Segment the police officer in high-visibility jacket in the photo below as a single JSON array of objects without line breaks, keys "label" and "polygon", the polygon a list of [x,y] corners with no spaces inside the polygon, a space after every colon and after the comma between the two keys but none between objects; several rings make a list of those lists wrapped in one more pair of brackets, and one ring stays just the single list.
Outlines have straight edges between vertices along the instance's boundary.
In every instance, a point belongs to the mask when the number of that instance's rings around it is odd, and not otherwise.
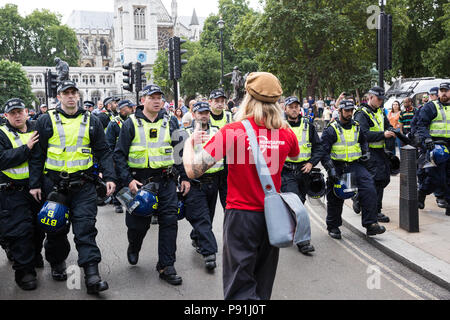
[{"label": "police officer in high-visibility jacket", "polygon": [[[226,110],[227,106],[226,102],[227,98],[223,90],[218,88],[210,93],[209,102],[211,108],[210,119],[210,125],[222,129],[225,125],[233,122],[233,117],[232,113]],[[227,190],[227,186],[228,168],[226,164],[226,158],[225,160],[225,169],[221,172],[221,176],[219,184],[219,195],[220,201],[224,210],[226,206]]]},{"label": "police officer in high-visibility jacket", "polygon": [[[306,202],[307,186],[304,182],[308,179],[308,175],[311,171],[321,160],[323,156],[323,150],[321,145],[321,141],[314,126],[310,124],[308,119],[301,116],[301,109],[299,99],[294,96],[285,99],[286,117],[291,128],[296,135],[299,143],[300,151],[300,157],[295,160],[287,158],[282,171],[282,181],[281,192],[293,192],[299,196],[303,203]],[[310,244],[306,243],[299,247],[300,252],[306,254],[314,251],[314,247]]]},{"label": "police officer in high-visibility jacket", "polygon": [[370,157],[365,136],[358,123],[352,120],[352,117],[355,107],[352,101],[348,100],[343,100],[339,106],[339,118],[329,124],[322,134],[322,144],[325,154],[322,163],[328,172],[328,184],[329,188],[327,196],[327,216],[326,220],[328,233],[332,238],[341,239],[341,233],[339,228],[342,224],[342,213],[344,200],[336,195],[334,191],[334,184],[338,182],[342,173],[351,173],[356,184],[362,209],[362,225],[367,229],[367,235],[374,235],[384,233],[386,229],[377,223],[376,190],[372,177],[364,166],[367,161]]},{"label": "police officer in high-visibility jacket", "polygon": [[379,87],[374,87],[368,92],[369,99],[367,104],[361,104],[361,107],[356,110],[354,117],[355,121],[359,123],[361,130],[368,141],[370,154],[370,159],[367,163],[367,168],[372,175],[374,180],[377,193],[377,218],[379,222],[390,222],[389,218],[381,212],[384,190],[390,182],[390,166],[388,158],[385,152],[386,142],[387,139],[396,137],[395,133],[388,129],[393,129],[387,117],[384,112],[383,103],[385,96],[384,88]]},{"label": "police officer in high-visibility jacket", "polygon": [[[175,164],[174,154],[180,141],[173,141],[174,132],[179,130],[177,122],[171,121],[165,113],[161,112],[163,91],[156,85],[148,85],[142,92],[141,105],[137,109],[135,114],[130,116],[123,124],[114,154],[114,159],[122,184],[128,186],[132,193],[137,193],[140,187],[151,182],[159,184],[158,201],[158,212],[159,233],[158,250],[159,260],[156,266],[160,278],[173,285],[178,285],[182,284],[182,279],[177,273],[174,266],[176,259],[176,244],[178,228],[178,201],[176,180],[180,174],[181,184],[181,190],[185,195],[189,192],[190,184],[181,163]],[[128,262],[133,265],[137,264],[143,241],[150,227],[151,219],[130,214],[126,214],[126,224],[128,228],[127,232],[129,244],[127,252]]]},{"label": "police officer in high-visibility jacket", "polygon": [[[123,125],[124,121],[126,121],[129,115],[131,115],[133,111],[133,103],[129,100],[122,100],[118,105],[118,111],[119,109],[118,115],[113,118],[110,122],[106,130],[106,141],[112,151],[114,151],[116,143],[119,137],[120,131]],[[113,200],[113,204],[115,207],[115,213],[123,213],[122,207],[120,203],[114,195]],[[116,192],[121,189],[117,187]]]},{"label": "police officer in high-visibility jacket", "polygon": [[[67,197],[67,205],[69,209],[69,217],[74,235],[74,240],[78,254],[78,265],[84,269],[86,286],[88,294],[94,294],[108,289],[108,284],[100,279],[98,265],[101,261],[101,254],[95,240],[98,232],[96,228],[97,204],[97,197],[95,185],[92,181],[92,174],[95,156],[103,170],[108,195],[114,194],[116,177],[112,161],[112,154],[105,140],[104,130],[98,118],[92,115],[87,111],[78,107],[79,91],[75,83],[71,81],[64,81],[59,84],[57,97],[61,105],[57,108],[40,117],[35,125],[39,135],[39,143],[34,148],[29,162],[30,172],[30,192],[35,199],[39,201],[50,194],[55,188]],[[67,277],[65,261],[70,251],[70,245],[67,236],[70,226],[58,234],[48,233],[45,244],[46,258],[51,266],[53,279],[57,281],[65,281]]]},{"label": "police officer in high-visibility jacket", "polygon": [[113,119],[119,115],[117,111],[118,105],[118,101],[119,103],[120,99],[115,97],[106,97],[103,102],[105,107],[97,116],[98,116],[105,130],[105,133],[109,123],[114,120]]},{"label": "police officer in high-visibility jacket", "polygon": [[[435,141],[441,141],[448,149],[450,146],[450,82],[442,82],[439,87],[438,100],[430,101],[421,108],[417,122],[416,129],[422,148],[430,153],[435,147]],[[419,186],[418,201],[424,203],[426,195],[430,194],[439,190],[446,202],[450,204],[450,161],[437,164],[435,167],[430,167],[423,169],[424,173],[424,177]],[[450,215],[450,209],[447,205],[446,211],[446,215]]]},{"label": "police officer in high-visibility jacket", "polygon": [[[222,171],[224,170],[224,161],[223,159],[210,168],[201,178],[191,180],[191,189],[186,197],[185,204],[185,214],[186,218],[191,224],[193,229],[190,235],[193,245],[198,253],[202,255],[204,259],[205,267],[210,270],[216,268],[216,254],[218,250],[216,240],[212,226],[214,217]],[[194,120],[191,126],[185,129],[189,136],[193,134],[196,126],[201,126],[202,130],[207,132],[211,138],[219,131],[219,128],[209,125],[210,113],[210,105],[206,102],[198,102],[193,106]],[[204,141],[204,146],[207,142],[208,141]]]},{"label": "police officer in high-visibility jacket", "polygon": [[32,122],[28,121],[28,112],[22,99],[13,98],[6,102],[5,111],[7,120],[6,124],[0,127],[0,237],[8,252],[8,256],[13,262],[13,268],[15,272],[15,280],[19,287],[25,290],[34,290],[37,286],[35,267],[43,267],[42,257],[40,253],[45,234],[35,227],[36,217],[42,205],[33,199],[29,192],[29,173],[28,160],[30,156],[31,150],[38,141],[39,137]]}]

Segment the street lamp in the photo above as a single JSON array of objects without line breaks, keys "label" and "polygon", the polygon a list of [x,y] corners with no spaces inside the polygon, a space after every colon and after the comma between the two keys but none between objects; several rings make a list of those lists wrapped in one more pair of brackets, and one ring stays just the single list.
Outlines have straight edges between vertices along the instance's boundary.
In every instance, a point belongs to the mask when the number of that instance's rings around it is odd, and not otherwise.
[{"label": "street lamp", "polygon": [[220,31],[220,41],[221,59],[221,74],[220,87],[223,88],[224,69],[223,56],[223,29],[225,25],[225,23],[221,18],[217,23],[218,27]]}]

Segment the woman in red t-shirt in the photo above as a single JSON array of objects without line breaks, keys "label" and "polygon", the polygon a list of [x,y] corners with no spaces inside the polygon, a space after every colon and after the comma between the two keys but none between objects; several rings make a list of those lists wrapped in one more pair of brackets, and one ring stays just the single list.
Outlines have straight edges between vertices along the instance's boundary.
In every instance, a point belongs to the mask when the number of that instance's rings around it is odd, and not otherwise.
[{"label": "woman in red t-shirt", "polygon": [[281,183],[281,173],[285,160],[288,156],[294,158],[300,154],[297,138],[283,118],[281,108],[277,102],[282,94],[281,84],[275,76],[269,73],[252,73],[247,78],[246,87],[247,93],[236,116],[236,122],[225,126],[202,148],[201,144],[209,138],[207,134],[197,129],[192,138],[185,143],[183,161],[188,177],[194,179],[202,175],[218,161],[226,156],[228,167],[228,190],[223,231],[223,274],[224,294],[225,300],[270,300],[278,262],[279,249],[270,245],[264,215],[264,192],[261,185],[248,139],[242,120],[248,119],[253,127],[276,188],[280,193]]}]

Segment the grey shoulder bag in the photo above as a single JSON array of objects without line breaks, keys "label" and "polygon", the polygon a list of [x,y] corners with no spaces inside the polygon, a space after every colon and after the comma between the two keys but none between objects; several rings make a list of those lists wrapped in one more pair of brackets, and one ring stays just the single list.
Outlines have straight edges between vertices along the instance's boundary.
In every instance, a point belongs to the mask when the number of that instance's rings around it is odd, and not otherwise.
[{"label": "grey shoulder bag", "polygon": [[294,244],[302,244],[311,240],[311,228],[308,213],[300,199],[295,193],[278,193],[275,187],[271,176],[263,155],[259,147],[253,128],[248,120],[242,121],[247,133],[254,158],[257,171],[263,189],[265,194],[264,211],[270,244],[275,247],[282,248],[288,247]]}]

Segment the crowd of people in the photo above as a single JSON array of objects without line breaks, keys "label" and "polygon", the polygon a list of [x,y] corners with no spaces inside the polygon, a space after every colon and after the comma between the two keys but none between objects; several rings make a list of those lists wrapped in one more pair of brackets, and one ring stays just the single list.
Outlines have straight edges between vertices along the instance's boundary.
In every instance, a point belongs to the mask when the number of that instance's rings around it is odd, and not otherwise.
[{"label": "crowd of people", "polygon": [[[307,195],[327,198],[327,230],[331,238],[341,239],[342,212],[345,199],[352,199],[355,212],[361,214],[361,222],[368,236],[383,234],[387,229],[379,223],[388,223],[391,219],[382,213],[383,191],[390,182],[391,167],[388,142],[396,138],[395,128],[408,135],[433,166],[419,168],[419,206],[423,209],[425,196],[435,192],[448,216],[450,168],[448,159],[440,162],[438,151],[447,147],[450,135],[449,83],[442,83],[437,90],[437,99],[428,102],[415,113],[407,99],[401,112],[396,104],[388,116],[384,110],[385,90],[374,86],[359,105],[345,93],[335,99],[300,99],[293,95],[282,100],[283,91],[280,81],[269,72],[250,73],[245,83],[246,95],[238,107],[230,100],[222,89],[213,90],[208,97],[190,101],[188,108],[181,99],[177,109],[164,99],[164,94],[158,85],[145,86],[138,104],[111,96],[98,103],[84,100],[84,109],[78,106],[80,96],[76,83],[64,80],[58,87],[58,105],[52,110],[42,107],[38,116],[31,117],[22,99],[14,98],[5,103],[6,121],[0,128],[0,242],[12,264],[17,285],[24,290],[37,289],[36,268],[43,268],[43,248],[54,281],[67,281],[66,260],[70,251],[68,232],[72,228],[80,268],[84,269],[86,289],[89,294],[97,294],[108,289],[110,285],[99,276],[98,265],[101,261],[101,253],[96,241],[96,218],[100,197],[112,198],[116,213],[122,213],[125,205],[128,247],[126,257],[130,265],[138,264],[143,242],[152,224],[158,223],[158,259],[156,269],[160,278],[172,285],[182,285],[182,278],[175,269],[179,220],[183,204],[184,216],[193,228],[189,239],[210,272],[217,267],[216,256],[219,249],[212,226],[218,199],[224,209],[223,242],[223,287],[225,299],[270,299],[278,262],[279,249],[271,245],[264,216],[265,188],[254,163],[246,126],[250,124],[256,134],[277,192],[294,192],[304,204]],[[312,190],[313,177],[321,176],[319,162],[325,169],[328,177],[321,190]],[[315,249],[310,240],[295,243],[302,254],[311,254]],[[313,124],[315,111],[327,124],[320,137]],[[123,202],[123,194],[140,199],[131,206]]]}]

